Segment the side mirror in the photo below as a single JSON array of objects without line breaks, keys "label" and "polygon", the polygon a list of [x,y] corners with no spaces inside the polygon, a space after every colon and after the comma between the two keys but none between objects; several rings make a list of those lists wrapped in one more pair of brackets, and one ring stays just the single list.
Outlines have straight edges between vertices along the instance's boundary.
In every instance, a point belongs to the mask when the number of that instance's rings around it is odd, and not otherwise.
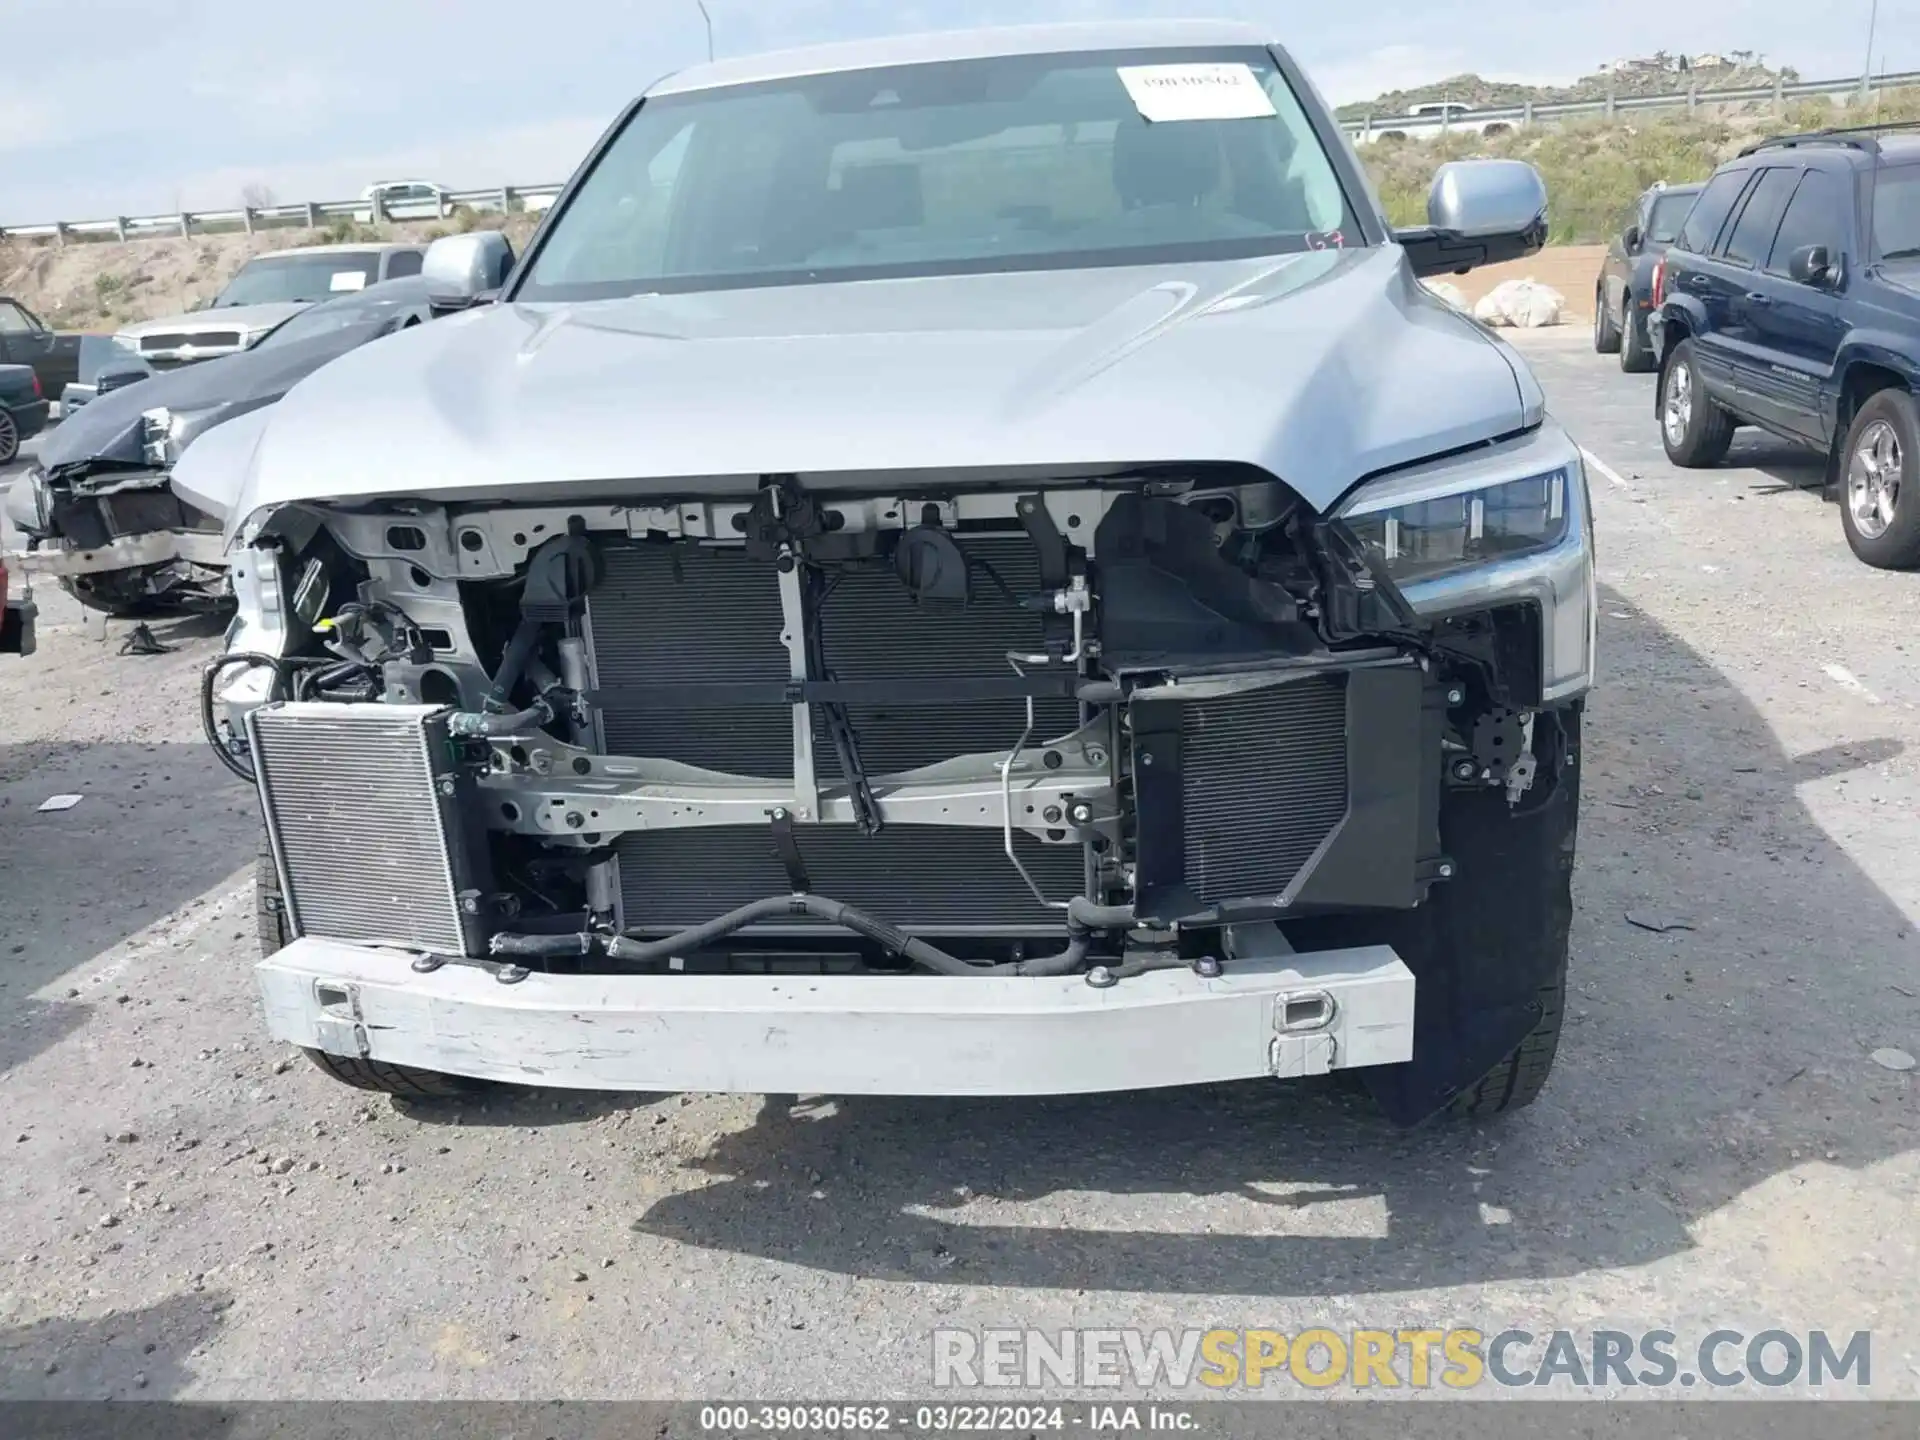
[{"label": "side mirror", "polygon": [[1543,247],[1547,233],[1547,196],[1543,180],[1533,166],[1523,161],[1490,159],[1446,162],[1436,172],[1428,195],[1428,226],[1396,233],[1418,276],[1468,272],[1477,266],[1525,257]]},{"label": "side mirror", "polygon": [[1810,245],[1797,248],[1791,252],[1789,263],[1789,276],[1795,282],[1814,286],[1823,287],[1831,283],[1834,275],[1833,263],[1827,247],[1820,245]]},{"label": "side mirror", "polygon": [[1643,238],[1639,225],[1635,224],[1627,226],[1622,236],[1623,249],[1629,254],[1636,253],[1641,249]]},{"label": "side mirror", "polygon": [[470,306],[481,296],[502,287],[515,261],[511,243],[498,231],[475,231],[463,234],[445,236],[432,242],[425,253],[421,271],[428,293],[429,303],[437,309],[461,309]]}]

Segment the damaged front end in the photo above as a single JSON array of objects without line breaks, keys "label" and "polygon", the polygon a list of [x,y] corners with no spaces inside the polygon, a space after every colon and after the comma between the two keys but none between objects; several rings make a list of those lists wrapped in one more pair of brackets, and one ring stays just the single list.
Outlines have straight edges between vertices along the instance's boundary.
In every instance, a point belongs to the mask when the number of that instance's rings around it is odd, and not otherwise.
[{"label": "damaged front end", "polygon": [[26,539],[26,548],[12,559],[28,575],[55,579],[86,607],[112,614],[131,614],[154,608],[209,610],[224,607],[232,598],[220,518],[178,497],[171,486],[171,466],[194,432],[163,407],[146,412],[117,442],[83,458],[34,469],[17,482],[8,504],[9,515]]},{"label": "damaged front end", "polygon": [[[460,1073],[596,1086],[1027,1094],[1363,1068],[1392,1114],[1414,1120],[1456,1097],[1524,1039],[1565,951],[1563,854],[1570,863],[1580,697],[1592,679],[1593,583],[1584,476],[1574,447],[1552,427],[1361,485],[1328,515],[1249,466],[1156,466],[1118,474],[885,482],[771,475],[746,488],[704,484],[666,502],[282,509],[251,531],[233,572],[241,603],[230,652],[208,677],[208,727],[231,767],[258,779],[291,946],[261,967],[272,1024],[285,1039]],[[625,1050],[554,1039],[591,1002],[649,1036]],[[413,1007],[414,1023],[375,1024],[379,1006]],[[421,1025],[421,1005],[451,1005],[444,1025]]]}]

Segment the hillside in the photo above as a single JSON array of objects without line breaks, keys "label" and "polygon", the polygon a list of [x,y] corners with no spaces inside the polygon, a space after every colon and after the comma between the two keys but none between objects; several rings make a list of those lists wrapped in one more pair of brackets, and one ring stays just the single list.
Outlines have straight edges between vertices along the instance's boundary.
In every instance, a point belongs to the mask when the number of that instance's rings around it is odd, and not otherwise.
[{"label": "hillside", "polygon": [[1753,52],[1735,51],[1723,55],[1687,57],[1660,52],[1641,60],[1623,61],[1610,69],[1598,70],[1566,86],[1540,86],[1487,80],[1473,73],[1453,76],[1418,87],[1385,92],[1371,100],[1339,106],[1338,115],[1344,119],[1403,114],[1420,104],[1452,101],[1483,108],[1605,99],[1611,82],[1616,97],[1677,93],[1694,86],[1701,92],[1767,86],[1779,77],[1791,82],[1800,77],[1792,67],[1768,68]]},{"label": "hillside", "polygon": [[[1427,191],[1435,168],[1444,160],[1488,156],[1525,159],[1539,168],[1548,190],[1551,244],[1605,241],[1623,225],[1637,196],[1657,179],[1675,183],[1702,179],[1746,144],[1764,136],[1862,121],[1858,109],[1840,109],[1821,98],[1792,104],[1783,118],[1765,114],[1689,114],[1685,111],[1641,112],[1609,122],[1599,118],[1532,127],[1489,137],[1459,133],[1430,140],[1372,144],[1359,149],[1394,224],[1423,224]],[[1873,116],[1880,120],[1920,120],[1920,89],[1882,92]]]},{"label": "hillside", "polygon": [[531,235],[536,215],[484,215],[462,211],[445,221],[366,226],[342,219],[319,231],[287,228],[175,238],[70,243],[63,247],[44,242],[0,241],[0,293],[17,298],[57,328],[106,331],[134,321],[181,313],[208,301],[249,258],[270,251],[310,244],[407,239],[425,241],[453,231],[477,228],[503,228],[518,247]]}]

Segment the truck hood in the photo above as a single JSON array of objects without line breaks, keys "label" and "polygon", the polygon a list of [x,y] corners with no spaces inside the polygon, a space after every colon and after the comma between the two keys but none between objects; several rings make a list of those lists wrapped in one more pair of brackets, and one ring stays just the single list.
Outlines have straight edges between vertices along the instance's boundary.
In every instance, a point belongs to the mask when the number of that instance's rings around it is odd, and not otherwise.
[{"label": "truck hood", "polygon": [[198,333],[239,330],[248,335],[260,334],[307,308],[309,302],[277,302],[242,306],[232,306],[193,311],[176,316],[138,322],[119,328],[116,335],[135,339],[155,333]]},{"label": "truck hood", "polygon": [[346,357],[307,380],[276,409],[252,452],[229,523],[286,503],[390,496],[456,500],[638,498],[751,490],[760,475],[793,473],[807,486],[891,483],[1050,470],[1085,475],[1165,462],[1244,462],[1265,468],[1323,510],[1365,475],[1526,428],[1542,415],[1540,389],[1510,349],[1418,287],[1397,246],[1220,262],[752,288],[563,304],[497,304],[416,329]]},{"label": "truck hood", "polygon": [[278,401],[294,384],[366,340],[365,332],[342,330],[291,343],[250,350],[153,375],[90,401],[47,435],[40,448],[40,464],[50,473],[75,465],[144,466],[143,415],[163,406],[180,416],[191,416],[191,434],[196,437],[236,416]]}]

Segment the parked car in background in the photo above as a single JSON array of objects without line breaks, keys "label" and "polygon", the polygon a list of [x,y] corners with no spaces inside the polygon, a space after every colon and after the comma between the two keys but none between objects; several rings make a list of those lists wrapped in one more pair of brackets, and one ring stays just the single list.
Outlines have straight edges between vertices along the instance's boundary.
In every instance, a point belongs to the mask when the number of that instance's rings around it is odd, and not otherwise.
[{"label": "parked car in background", "polygon": [[245,349],[294,314],[311,305],[362,290],[377,283],[419,274],[424,248],[416,244],[310,246],[275,252],[250,259],[207,306],[188,314],[146,321],[121,328],[114,338],[158,370],[232,354]]},{"label": "parked car in background", "polygon": [[377,285],[292,315],[245,353],[160,374],[100,396],[79,410],[44,442],[36,466],[15,482],[6,498],[7,515],[28,538],[28,549],[13,556],[15,565],[28,574],[54,578],[84,605],[110,613],[128,613],[159,605],[203,609],[223,602],[230,592],[219,516],[177,498],[169,485],[172,466],[199,437],[239,416],[273,404],[305,376],[354,348],[432,318],[423,279],[416,276]]},{"label": "parked car in background", "polygon": [[58,403],[60,416],[66,418],[98,396],[146,378],[156,372],[139,355],[112,336],[89,335],[81,337],[78,377],[61,390]]},{"label": "parked car in background", "polygon": [[1652,371],[1658,362],[1647,324],[1653,309],[1652,282],[1655,265],[1674,239],[1703,187],[1699,184],[1669,186],[1658,183],[1639,196],[1632,221],[1610,242],[1595,288],[1593,339],[1596,352],[1618,354],[1621,370],[1633,373]]},{"label": "parked car in background", "polygon": [[[1565,1013],[1571,873],[1596,599],[1584,464],[1519,354],[1416,283],[1537,251],[1548,199],[1533,167],[1506,159],[1441,165],[1421,228],[1392,230],[1335,119],[1287,53],[1254,26],[1179,21],[1030,27],[875,40],[696,67],[658,83],[611,128],[494,303],[351,354],[187,454],[176,480],[197,495],[225,476],[238,609],[205,718],[225,762],[258,785],[273,858],[259,868],[263,994],[270,1030],[349,1084],[414,1094],[456,1091],[464,1077],[604,1089],[1034,1096],[1354,1070],[1396,1120],[1518,1109],[1544,1085]],[[436,241],[426,278],[463,252],[503,241],[474,232]]]},{"label": "parked car in background", "polygon": [[1826,454],[1847,541],[1860,560],[1880,568],[1920,567],[1920,259],[1920,137],[1887,126],[1817,132],[1759,142],[1715,171],[1660,266],[1661,378],[1654,402],[1667,455],[1679,466],[1712,467],[1725,458],[1737,425],[1748,424]]},{"label": "parked car in background", "polygon": [[443,218],[451,208],[446,187],[422,180],[390,180],[377,182],[363,189],[361,198],[366,204],[356,217],[362,223],[373,223],[376,219],[403,220]]},{"label": "parked car in background", "polygon": [[28,365],[38,374],[43,395],[57,397],[66,384],[77,377],[79,348],[86,337],[80,333],[55,331],[20,301],[0,295],[0,364]]},{"label": "parked car in background", "polygon": [[37,373],[28,365],[0,365],[0,465],[8,465],[17,458],[22,443],[40,432],[47,424],[50,408]]},{"label": "parked car in background", "polygon": [[35,650],[35,622],[37,610],[29,590],[15,587],[3,557],[0,557],[0,654],[30,655]]}]

